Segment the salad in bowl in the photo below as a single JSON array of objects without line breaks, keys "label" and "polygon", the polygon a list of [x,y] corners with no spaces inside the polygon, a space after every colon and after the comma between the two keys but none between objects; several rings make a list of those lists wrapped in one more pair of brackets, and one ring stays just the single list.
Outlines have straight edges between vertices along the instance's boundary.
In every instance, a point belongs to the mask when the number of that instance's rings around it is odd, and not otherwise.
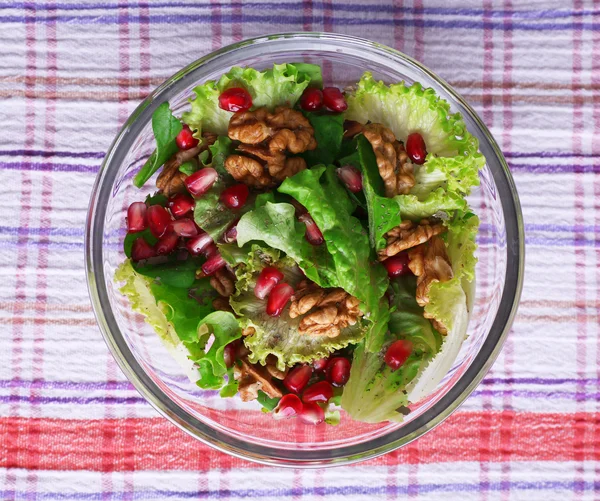
[{"label": "salad in bowl", "polygon": [[432,392],[451,367],[466,336],[475,282],[475,239],[480,221],[465,200],[485,163],[476,139],[467,131],[460,114],[451,114],[449,104],[417,83],[384,85],[366,71],[356,84],[344,89],[327,86],[319,66],[305,63],[276,64],[266,71],[235,67],[219,78],[195,87],[190,109],[176,118],[165,101],[151,117],[157,147],[132,180],[138,188],[153,182],[157,192],[128,206],[123,247],[126,258],[114,277],[133,310],[142,313],[193,382],[205,390],[218,390],[221,397],[257,402],[269,419],[295,419],[308,424],[337,424],[344,412],[353,419],[369,423],[402,420],[415,404]]}]

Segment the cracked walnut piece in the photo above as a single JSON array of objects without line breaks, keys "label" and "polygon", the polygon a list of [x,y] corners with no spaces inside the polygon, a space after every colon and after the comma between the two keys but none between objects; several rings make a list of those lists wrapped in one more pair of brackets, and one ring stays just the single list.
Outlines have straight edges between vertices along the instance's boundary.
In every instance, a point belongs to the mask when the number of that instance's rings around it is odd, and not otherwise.
[{"label": "cracked walnut piece", "polygon": [[[409,263],[409,268],[417,277],[416,302],[423,307],[429,303],[429,292],[432,284],[436,282],[445,282],[453,278],[453,273],[444,242],[439,236],[434,236],[427,242],[419,245],[413,248],[408,251]],[[437,330],[443,334],[447,334],[447,329],[442,323],[433,319],[425,312],[424,317],[430,319]]]},{"label": "cracked walnut piece", "polygon": [[444,232],[445,228],[442,223],[433,223],[427,219],[423,219],[418,224],[408,220],[401,222],[401,224],[386,233],[387,246],[378,252],[379,261],[382,261],[401,252],[426,242],[433,237]]},{"label": "cracked walnut piece", "polygon": [[341,288],[324,289],[314,284],[310,284],[306,281],[302,280],[291,302],[289,314],[292,319],[305,314],[300,322],[298,331],[303,334],[316,335],[323,335],[329,337],[337,337],[342,330],[350,325],[354,325],[362,314],[359,307],[359,301]]},{"label": "cracked walnut piece", "polygon": [[273,384],[272,377],[266,368],[256,364],[251,364],[245,357],[240,359],[240,366],[234,364],[234,379],[238,381],[238,390],[242,401],[248,401],[255,400],[258,396],[258,390],[262,391],[272,398],[278,398],[282,397],[282,392]]},{"label": "cracked walnut piece", "polygon": [[380,124],[375,123],[364,126],[363,133],[366,139],[370,142],[376,156],[377,163],[379,172],[384,182],[386,197],[393,197],[400,194],[408,194],[411,188],[415,185],[414,170],[413,165],[408,156],[402,143],[396,140],[394,133],[388,128]]},{"label": "cracked walnut piece", "polygon": [[217,136],[211,133],[204,133],[202,142],[194,148],[179,151],[170,158],[164,165],[156,181],[157,188],[162,191],[165,196],[169,197],[177,193],[187,191],[184,182],[187,175],[179,171],[179,167],[186,162],[196,158],[201,152],[205,150],[216,141]]},{"label": "cracked walnut piece", "polygon": [[234,293],[235,289],[235,277],[233,273],[226,268],[221,268],[214,273],[210,278],[210,284],[217,292],[221,296],[225,298],[229,297]]},{"label": "cracked walnut piece", "polygon": [[237,180],[258,188],[272,185],[289,177],[306,168],[306,162],[301,157],[287,158],[286,153],[296,154],[315,149],[317,145],[314,135],[314,131],[308,120],[298,111],[285,107],[279,107],[271,114],[266,108],[260,108],[254,111],[239,112],[233,115],[229,123],[228,134],[231,139],[241,143],[238,149],[242,154],[230,155],[225,162],[225,168]]}]

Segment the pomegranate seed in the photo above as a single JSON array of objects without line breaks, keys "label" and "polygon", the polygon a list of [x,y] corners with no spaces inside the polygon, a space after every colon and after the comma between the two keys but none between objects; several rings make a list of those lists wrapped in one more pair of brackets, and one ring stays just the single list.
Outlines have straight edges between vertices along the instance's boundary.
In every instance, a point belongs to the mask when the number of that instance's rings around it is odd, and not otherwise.
[{"label": "pomegranate seed", "polygon": [[317,425],[325,421],[325,415],[323,410],[317,403],[311,402],[303,405],[301,413],[297,416],[301,419],[300,420],[307,424]]},{"label": "pomegranate seed", "polygon": [[218,254],[219,253],[218,248],[216,244],[212,243],[205,248],[204,252],[204,256],[208,259]]},{"label": "pomegranate seed", "polygon": [[386,364],[394,371],[401,367],[412,353],[412,343],[408,340],[398,340],[391,344],[385,353],[384,360]]},{"label": "pomegranate seed", "polygon": [[291,370],[284,379],[283,382],[284,386],[290,391],[294,393],[300,393],[307,384],[311,376],[313,371],[311,366],[307,365],[301,365]]},{"label": "pomegranate seed", "polygon": [[407,252],[402,252],[398,254],[387,259],[383,263],[387,271],[390,278],[401,276],[411,273],[409,266],[409,260]]},{"label": "pomegranate seed", "polygon": [[347,103],[342,93],[338,88],[334,87],[325,87],[322,92],[323,94],[323,102],[326,107],[335,112],[341,112],[345,111],[348,107]]},{"label": "pomegranate seed", "polygon": [[198,255],[204,251],[209,245],[213,244],[213,241],[209,234],[202,232],[196,236],[187,241],[186,247],[190,253],[194,255]]},{"label": "pomegranate seed", "polygon": [[203,273],[207,276],[211,275],[220,269],[226,266],[226,262],[218,252],[207,259],[201,268]]},{"label": "pomegranate seed", "polygon": [[322,245],[324,242],[324,238],[322,233],[312,218],[309,213],[305,213],[300,215],[298,219],[306,225],[306,231],[305,236],[309,243],[316,246]]},{"label": "pomegranate seed", "polygon": [[361,173],[354,166],[346,165],[336,170],[337,174],[339,178],[352,193],[357,193],[361,191],[363,186]]},{"label": "pomegranate seed", "polygon": [[333,397],[333,388],[329,382],[325,381],[320,381],[308,387],[304,392],[302,396],[302,400],[304,403],[315,402],[326,402]]},{"label": "pomegranate seed", "polygon": [[223,241],[228,244],[233,243],[237,241],[237,225],[238,221],[236,220],[233,224],[233,225],[228,228],[223,235]]},{"label": "pomegranate seed", "polygon": [[269,315],[275,317],[279,316],[295,292],[290,285],[284,282],[281,282],[273,288],[268,298],[266,312]]},{"label": "pomegranate seed", "polygon": [[156,253],[160,255],[170,254],[176,247],[179,241],[179,237],[176,233],[170,232],[166,232],[159,240],[155,245]]},{"label": "pomegranate seed", "polygon": [[425,142],[421,134],[417,133],[413,133],[408,136],[406,143],[406,151],[412,162],[420,165],[424,163],[427,155],[427,152]]},{"label": "pomegranate seed", "polygon": [[232,112],[246,111],[252,107],[252,99],[249,93],[243,88],[235,87],[237,88],[231,88],[223,92],[219,97],[219,107],[224,110]]},{"label": "pomegranate seed", "polygon": [[315,371],[320,372],[325,370],[328,362],[328,358],[324,358],[313,361],[313,367]]},{"label": "pomegranate seed", "polygon": [[128,232],[138,232],[143,230],[147,227],[146,214],[146,204],[143,202],[133,202],[129,207],[127,211],[127,226]]},{"label": "pomegranate seed", "polygon": [[320,89],[312,88],[308,88],[304,90],[304,91],[300,99],[300,104],[303,109],[308,111],[312,111],[320,109],[323,105],[323,93]]},{"label": "pomegranate seed", "polygon": [[278,404],[273,413],[273,417],[276,419],[287,419],[295,416],[301,413],[303,408],[303,404],[298,396],[294,394],[285,394],[280,400]]},{"label": "pomegranate seed", "polygon": [[259,299],[265,299],[274,288],[284,277],[283,273],[276,268],[272,267],[265,267],[258,276],[254,291],[255,296]]},{"label": "pomegranate seed", "polygon": [[181,219],[177,220],[170,223],[170,229],[179,236],[184,237],[194,237],[198,234],[198,230],[196,225],[192,219],[186,218]]},{"label": "pomegranate seed", "polygon": [[172,214],[175,218],[179,218],[184,216],[194,208],[195,202],[193,198],[186,194],[178,193],[169,199],[168,205]]},{"label": "pomegranate seed", "polygon": [[196,172],[187,177],[184,182],[188,190],[193,196],[198,197],[206,193],[213,185],[217,179],[218,175],[215,169],[207,167]]},{"label": "pomegranate seed", "polygon": [[336,357],[329,360],[326,370],[326,379],[333,385],[337,387],[345,385],[349,378],[351,365],[349,360],[343,357]]},{"label": "pomegranate seed", "polygon": [[133,243],[131,252],[131,256],[134,261],[138,261],[151,258],[156,256],[156,252],[154,248],[147,243],[147,242],[141,237],[136,239]]},{"label": "pomegranate seed", "polygon": [[225,364],[227,368],[231,368],[233,365],[237,357],[238,347],[238,339],[225,346],[223,353],[224,359]]},{"label": "pomegranate seed", "polygon": [[180,150],[188,150],[195,147],[199,144],[199,140],[193,137],[193,134],[190,128],[187,124],[183,124],[183,128],[179,133],[176,138],[176,143]]},{"label": "pomegranate seed", "polygon": [[221,195],[220,199],[225,205],[231,209],[237,209],[241,207],[246,203],[249,193],[248,187],[244,184],[240,183],[232,186],[224,190]]},{"label": "pomegranate seed", "polygon": [[171,222],[171,217],[165,208],[159,205],[153,205],[147,208],[147,217],[148,223],[150,230],[155,237],[160,238],[165,232],[167,228]]}]

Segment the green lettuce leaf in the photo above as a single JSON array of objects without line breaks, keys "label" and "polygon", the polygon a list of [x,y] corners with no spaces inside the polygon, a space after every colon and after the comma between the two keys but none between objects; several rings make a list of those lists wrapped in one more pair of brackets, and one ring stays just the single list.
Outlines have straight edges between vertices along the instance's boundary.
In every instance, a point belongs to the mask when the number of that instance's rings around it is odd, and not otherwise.
[{"label": "green lettuce leaf", "polygon": [[236,386],[227,367],[224,358],[224,350],[227,344],[241,337],[241,329],[238,321],[232,313],[223,311],[215,311],[204,317],[198,325],[198,336],[200,345],[205,346],[210,338],[214,339],[209,349],[194,358],[199,368],[201,377],[197,384],[203,389],[221,389],[224,384],[224,377],[229,373],[228,388],[224,393],[228,394],[232,390],[231,386]]},{"label": "green lettuce leaf", "polygon": [[198,281],[193,292],[194,297],[190,296],[188,290],[157,283],[150,278],[137,273],[128,259],[120,265],[115,274],[115,283],[125,283],[119,290],[129,299],[132,309],[144,315],[146,321],[157,333],[172,356],[180,365],[191,380],[196,383],[200,376],[198,369],[190,358],[190,351],[196,351],[198,340],[198,324],[200,320],[213,311],[212,303],[215,293],[210,286],[209,281],[205,279]]},{"label": "green lettuce leaf", "polygon": [[[401,421],[404,415],[399,409],[405,409],[409,402],[408,392],[410,385],[427,366],[439,350],[442,343],[442,337],[423,316],[423,310],[416,302],[416,277],[405,277],[393,282],[390,289],[392,302],[396,309],[391,315],[386,343],[378,353],[367,353],[363,342],[358,346],[354,352],[350,378],[343,391],[341,402],[342,407],[353,419],[373,423],[390,420]],[[399,339],[409,340],[413,345],[413,350],[407,361],[394,372],[385,364],[383,357],[389,345]]]},{"label": "green lettuce leaf", "polygon": [[134,178],[133,182],[136,187],[141,188],[164,163],[179,150],[175,140],[182,128],[181,122],[175,117],[171,113],[168,102],[163,102],[154,112],[152,118],[152,127],[157,146],[154,151]]},{"label": "green lettuce leaf", "polygon": [[340,113],[338,114],[321,114],[305,112],[305,116],[308,118],[314,130],[314,134],[317,144],[317,149],[304,152],[302,156],[306,161],[309,167],[319,164],[329,164],[333,163],[340,153],[344,131],[344,115]]},{"label": "green lettuce leaf", "polygon": [[451,114],[449,104],[438,96],[432,88],[425,89],[418,83],[408,86],[403,82],[387,86],[382,81],[376,82],[371,73],[367,71],[358,83],[356,91],[347,96],[348,108],[345,119],[366,123],[369,121],[382,124],[390,128],[398,139],[405,142],[410,133],[419,132],[423,136],[429,152],[439,156],[472,155],[476,154],[479,142],[466,129],[465,123],[459,113]]},{"label": "green lettuce leaf", "polygon": [[290,257],[282,257],[278,250],[263,248],[257,245],[252,245],[246,262],[236,267],[236,293],[230,299],[230,303],[236,314],[240,316],[239,321],[242,328],[253,327],[256,331],[253,335],[244,337],[244,343],[250,351],[249,360],[253,363],[266,364],[266,358],[273,354],[277,359],[277,365],[282,370],[287,366],[326,357],[334,351],[361,340],[364,335],[366,326],[361,322],[342,331],[340,335],[334,338],[301,334],[298,330],[300,318],[289,318],[289,307],[278,317],[272,317],[266,314],[266,301],[257,299],[254,294],[254,287],[258,276],[264,267],[275,266],[284,274],[284,281],[295,287],[304,276]]},{"label": "green lettuce leaf", "polygon": [[264,204],[245,214],[237,224],[237,242],[240,247],[250,241],[263,242],[272,248],[280,250],[295,261],[304,272],[307,277],[323,287],[337,287],[335,267],[332,257],[323,246],[312,246],[305,238],[305,225],[297,220],[294,207],[286,203],[278,203],[264,202]]},{"label": "green lettuce leaf", "polygon": [[378,351],[387,327],[389,312],[386,302],[381,300],[387,288],[388,282],[387,273],[381,264],[372,262],[368,236],[360,221],[351,215],[354,206],[346,192],[337,179],[334,166],[322,166],[301,172],[285,180],[279,188],[280,192],[288,194],[304,205],[323,234],[328,251],[332,256],[335,265],[337,284],[362,302],[366,319],[372,323],[367,338],[367,347],[369,351]]},{"label": "green lettuce leaf", "polygon": [[322,82],[319,66],[302,64],[275,64],[272,69],[261,71],[250,68],[233,67],[217,81],[209,81],[193,89],[195,97],[191,99],[191,110],[182,115],[182,120],[194,130],[196,137],[200,137],[201,132],[205,130],[218,134],[226,134],[229,120],[233,113],[221,109],[218,104],[218,97],[224,90],[234,87],[241,87],[247,90],[252,97],[254,108],[266,106],[272,109],[280,105],[294,106],[307,86],[314,80],[317,84]]},{"label": "green lettuce leaf", "polygon": [[201,266],[200,261],[196,258],[190,258],[184,261],[181,261],[173,259],[167,263],[151,265],[134,265],[136,271],[142,275],[157,279],[161,284],[173,287],[186,289],[191,287],[195,284],[196,278],[195,279],[196,270]]}]

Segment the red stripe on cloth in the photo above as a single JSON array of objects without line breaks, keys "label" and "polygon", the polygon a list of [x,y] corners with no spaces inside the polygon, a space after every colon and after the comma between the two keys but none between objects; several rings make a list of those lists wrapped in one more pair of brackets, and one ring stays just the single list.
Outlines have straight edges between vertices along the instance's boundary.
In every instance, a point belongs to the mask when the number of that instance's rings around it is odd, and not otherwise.
[{"label": "red stripe on cloth", "polygon": [[[0,468],[36,468],[50,470],[82,470],[105,471],[150,470],[205,470],[217,468],[257,467],[251,463],[221,453],[195,440],[162,418],[144,418],[80,420],[14,418],[0,418]],[[408,464],[466,461],[480,461],[482,445],[478,431],[483,425],[491,430],[499,430],[509,413],[513,422],[513,437],[510,450],[500,443],[484,443],[485,455],[492,462],[513,461],[549,461],[600,460],[600,452],[594,443],[582,441],[582,437],[593,436],[600,425],[600,413],[519,413],[505,411],[501,412],[457,412],[443,424],[411,445],[389,455],[372,460],[367,465],[386,465],[392,457],[397,463]],[[29,456],[18,453],[31,447],[31,426],[36,428],[38,435],[39,461],[30,465]],[[109,446],[102,438],[110,434],[113,438]]]}]

